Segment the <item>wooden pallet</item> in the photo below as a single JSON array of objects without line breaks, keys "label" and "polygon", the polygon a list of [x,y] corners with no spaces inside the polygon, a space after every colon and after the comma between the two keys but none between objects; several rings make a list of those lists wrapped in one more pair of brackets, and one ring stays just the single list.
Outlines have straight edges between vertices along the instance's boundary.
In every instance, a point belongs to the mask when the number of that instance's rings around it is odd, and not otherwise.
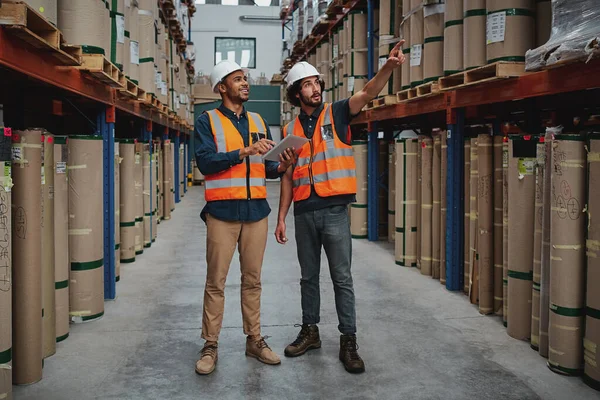
[{"label": "wooden pallet", "polygon": [[69,46],[65,44],[60,31],[43,16],[26,3],[19,1],[10,1],[4,0],[0,9],[0,26],[3,26],[7,31],[23,40],[38,50],[48,52],[63,65],[68,66],[76,66],[80,64],[79,56],[81,49],[76,46]]},{"label": "wooden pallet", "polygon": [[124,83],[123,88],[119,89],[119,93],[125,96],[134,100],[138,100],[139,87],[127,78],[124,78]]},{"label": "wooden pallet", "polygon": [[397,103],[399,103],[407,101],[417,97],[417,89],[415,88],[409,88],[411,89],[406,89],[396,93],[397,101]]},{"label": "wooden pallet", "polygon": [[75,67],[90,74],[100,81],[112,87],[121,89],[122,87],[123,89],[124,75],[122,71],[108,60],[104,55],[98,54],[83,54],[81,66]]},{"label": "wooden pallet", "polygon": [[528,74],[525,70],[525,64],[521,62],[509,62],[501,61],[451,75],[439,79],[439,90],[442,91],[452,90],[477,84],[481,84],[517,77]]},{"label": "wooden pallet", "polygon": [[417,98],[430,96],[433,95],[439,94],[439,84],[436,82],[430,82],[416,87],[417,93]]}]

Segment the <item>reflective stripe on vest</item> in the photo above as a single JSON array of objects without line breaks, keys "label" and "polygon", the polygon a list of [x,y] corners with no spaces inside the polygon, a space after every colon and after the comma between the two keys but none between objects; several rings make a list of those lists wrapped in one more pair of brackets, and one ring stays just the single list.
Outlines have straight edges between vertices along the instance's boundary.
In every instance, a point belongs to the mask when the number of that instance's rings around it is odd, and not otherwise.
[{"label": "reflective stripe on vest", "polygon": [[[339,139],[334,125],[331,124],[332,118],[332,112],[331,105],[326,104],[317,121],[314,134],[311,139],[312,147],[308,143],[301,148],[298,160],[295,166],[292,179],[294,196],[294,201],[300,201],[309,197],[312,185],[319,196],[324,197],[356,193],[356,170],[352,147]],[[297,117],[284,128],[286,135],[291,134],[302,137],[306,137],[302,126]],[[326,126],[333,136],[324,138],[321,128]]]},{"label": "reflective stripe on vest", "polygon": [[[205,175],[205,183],[206,187],[205,194],[206,201],[266,198],[266,175],[264,162],[260,156],[250,156],[246,161],[232,166],[228,169],[215,174]],[[219,153],[225,153],[243,148],[244,144],[242,136],[231,120],[217,110],[209,110],[208,113],[216,146]],[[250,133],[262,133],[266,135],[266,128],[262,119],[258,114],[247,112]],[[249,143],[253,144],[252,135],[249,135]]]}]

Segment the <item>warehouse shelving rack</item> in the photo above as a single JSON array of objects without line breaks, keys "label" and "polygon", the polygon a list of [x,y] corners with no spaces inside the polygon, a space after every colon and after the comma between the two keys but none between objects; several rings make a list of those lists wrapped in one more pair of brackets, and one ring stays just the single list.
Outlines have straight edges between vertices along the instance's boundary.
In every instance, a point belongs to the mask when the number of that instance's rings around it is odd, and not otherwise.
[{"label": "warehouse shelving rack", "polygon": [[[150,149],[152,153],[152,138],[172,140],[176,148],[174,164],[174,181],[179,186],[179,145],[184,143],[186,159],[184,177],[191,171],[188,148],[193,127],[175,117],[146,106],[142,102],[123,97],[113,88],[95,79],[79,69],[60,65],[50,54],[37,50],[0,26],[0,104],[4,104],[4,123],[14,129],[25,129],[29,127],[24,122],[26,112],[34,113],[40,121],[35,123],[47,129],[51,126],[65,128],[64,132],[56,129],[48,129],[55,134],[64,134],[85,132],[103,138],[103,175],[104,221],[105,299],[113,301],[116,297],[114,235],[115,226],[114,177],[115,136],[133,138],[151,144]],[[26,96],[35,111],[25,110]],[[181,201],[176,191],[176,203]],[[68,122],[64,120],[67,115],[72,117]],[[75,126],[70,126],[72,119]]]},{"label": "warehouse shelving rack", "polygon": [[[464,253],[464,144],[468,125],[483,124],[490,125],[494,135],[506,135],[505,123],[518,123],[525,132],[537,133],[544,128],[544,121],[550,125],[562,125],[568,128],[574,128],[573,117],[589,117],[600,113],[600,60],[588,60],[559,66],[555,68],[491,82],[460,87],[422,98],[418,98],[392,105],[365,110],[352,121],[353,133],[368,136],[368,240],[377,242],[379,225],[378,194],[380,187],[386,187],[385,175],[379,175],[379,156],[378,141],[383,131],[385,139],[393,138],[393,132],[405,129],[440,128],[447,130],[448,144],[446,260],[446,289],[453,291],[463,290],[463,278],[462,269]],[[321,41],[329,36],[333,29],[346,14],[355,9],[367,7],[368,16],[368,47],[369,79],[373,78],[374,54],[374,40],[377,36],[374,30],[374,0],[357,1],[336,1],[342,7],[324,32],[306,46],[298,46],[289,63],[281,70],[285,74],[292,63],[306,59],[311,50]],[[282,23],[284,27],[292,11],[291,6]]]}]

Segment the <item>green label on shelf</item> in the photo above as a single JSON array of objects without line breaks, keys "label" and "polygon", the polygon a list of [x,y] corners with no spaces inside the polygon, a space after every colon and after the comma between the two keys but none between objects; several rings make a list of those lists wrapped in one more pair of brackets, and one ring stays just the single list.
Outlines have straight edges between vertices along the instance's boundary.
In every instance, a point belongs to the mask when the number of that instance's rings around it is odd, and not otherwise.
[{"label": "green label on shelf", "polygon": [[519,175],[533,175],[535,170],[536,159],[530,158],[522,158],[524,159],[519,159],[518,164]]}]

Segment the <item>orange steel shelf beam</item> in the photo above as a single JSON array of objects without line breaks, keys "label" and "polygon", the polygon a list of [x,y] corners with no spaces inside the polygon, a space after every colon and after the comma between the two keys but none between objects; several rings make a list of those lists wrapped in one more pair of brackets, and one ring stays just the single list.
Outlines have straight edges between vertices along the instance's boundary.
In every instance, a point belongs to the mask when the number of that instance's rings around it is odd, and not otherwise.
[{"label": "orange steel shelf beam", "polygon": [[[38,80],[59,88],[106,105],[111,105],[134,116],[160,124],[176,130],[184,130],[181,125],[169,120],[168,116],[142,107],[139,102],[124,101],[116,97],[116,90],[97,81],[80,70],[71,67],[57,66],[52,59],[19,39],[8,34],[5,30],[0,28],[0,65],[19,72]],[[192,133],[185,131],[186,135]]]},{"label": "orange steel shelf beam", "polygon": [[438,95],[365,111],[355,118],[351,124],[355,125],[394,119],[400,119],[413,116],[444,111],[449,115],[453,109],[519,100],[529,98],[554,95],[571,92],[600,88],[600,60],[595,60],[586,64],[582,63],[575,63],[553,69],[536,72],[516,78],[501,80],[487,84],[475,85],[442,93]]}]

